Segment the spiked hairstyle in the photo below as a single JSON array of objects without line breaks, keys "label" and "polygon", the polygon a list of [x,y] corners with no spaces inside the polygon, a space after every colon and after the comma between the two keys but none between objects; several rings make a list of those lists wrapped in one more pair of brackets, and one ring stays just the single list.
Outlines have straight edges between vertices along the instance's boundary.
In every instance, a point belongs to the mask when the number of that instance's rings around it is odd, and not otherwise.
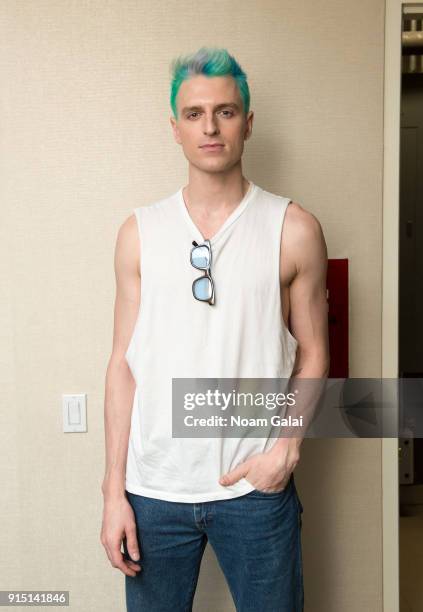
[{"label": "spiked hairstyle", "polygon": [[203,47],[194,53],[176,58],[171,65],[171,81],[170,104],[176,119],[177,115],[176,98],[182,82],[192,76],[201,74],[208,77],[221,76],[232,76],[235,80],[237,84],[243,104],[245,114],[248,114],[250,103],[250,94],[247,80],[247,76],[233,56],[229,54],[227,50],[222,48],[213,48]]}]

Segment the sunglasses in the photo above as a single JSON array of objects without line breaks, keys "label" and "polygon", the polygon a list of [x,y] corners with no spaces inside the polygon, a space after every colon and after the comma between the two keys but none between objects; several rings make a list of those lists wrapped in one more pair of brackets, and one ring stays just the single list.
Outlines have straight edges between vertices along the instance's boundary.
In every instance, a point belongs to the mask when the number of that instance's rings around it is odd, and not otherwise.
[{"label": "sunglasses", "polygon": [[206,239],[203,244],[199,244],[195,241],[192,242],[193,246],[190,253],[190,259],[191,265],[200,270],[204,270],[204,275],[194,280],[192,286],[192,290],[194,298],[200,301],[207,302],[211,305],[215,304],[214,288],[214,284],[210,274],[212,258],[212,254],[210,241]]}]

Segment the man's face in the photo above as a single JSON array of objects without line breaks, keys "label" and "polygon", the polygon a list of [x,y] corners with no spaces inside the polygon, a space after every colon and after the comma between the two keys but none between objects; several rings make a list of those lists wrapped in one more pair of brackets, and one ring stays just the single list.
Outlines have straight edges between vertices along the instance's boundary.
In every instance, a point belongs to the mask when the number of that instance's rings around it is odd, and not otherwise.
[{"label": "man's face", "polygon": [[[171,122],[176,142],[182,145],[185,156],[191,164],[206,172],[217,173],[226,171],[240,161],[243,152],[244,142],[251,135],[253,116],[252,110],[246,116],[243,110],[242,100],[235,79],[230,76],[207,77],[203,75],[197,75],[186,80],[181,84],[177,97],[178,120],[171,116]],[[204,145],[218,143],[214,148],[208,148]]]}]

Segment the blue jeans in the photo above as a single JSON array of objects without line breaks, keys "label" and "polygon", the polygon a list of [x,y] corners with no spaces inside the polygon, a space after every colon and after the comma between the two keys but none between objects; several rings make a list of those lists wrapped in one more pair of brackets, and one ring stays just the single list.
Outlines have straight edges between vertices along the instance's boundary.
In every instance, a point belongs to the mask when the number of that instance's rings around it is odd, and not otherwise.
[{"label": "blue jeans", "polygon": [[[255,490],[236,498],[198,503],[171,502],[125,492],[134,512],[141,558],[141,569],[135,577],[125,576],[127,612],[191,612],[202,558],[208,540],[212,546],[231,592],[237,612],[303,612],[304,600],[301,543],[301,514],[303,510],[295,485],[293,473],[283,492],[266,493]],[[130,559],[124,539],[124,556]]]}]

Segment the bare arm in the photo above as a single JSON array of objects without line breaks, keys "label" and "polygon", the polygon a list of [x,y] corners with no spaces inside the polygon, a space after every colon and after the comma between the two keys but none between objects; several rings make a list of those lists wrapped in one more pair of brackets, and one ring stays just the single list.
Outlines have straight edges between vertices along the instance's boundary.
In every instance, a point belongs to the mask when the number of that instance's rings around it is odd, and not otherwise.
[{"label": "bare arm", "polygon": [[126,536],[129,554],[135,559],[139,550],[136,538],[136,530],[133,512],[125,495],[126,466],[133,400],[135,391],[135,382],[125,359],[125,355],[135,324],[140,304],[139,243],[137,223],[134,214],[122,224],[119,230],[116,243],[114,261],[116,284],[116,293],[114,313],[114,327],[112,353],[106,371],[104,412],[105,430],[106,460],[105,472],[102,488],[104,499],[104,508],[101,541],[113,566],[118,568],[127,575],[134,576],[140,565],[124,560],[121,551],[122,539]]},{"label": "bare arm", "polygon": [[[298,343],[296,358],[292,378],[297,380],[296,384],[301,390],[298,406],[294,410],[298,411],[291,416],[303,416],[305,422],[310,422],[318,396],[322,390],[324,379],[328,376],[330,364],[328,330],[328,305],[326,295],[327,249],[321,225],[315,217],[296,203],[292,203],[287,210],[286,226],[283,230],[286,234],[281,256],[285,263],[292,267],[294,274],[289,290],[291,309],[290,316],[291,330]],[[270,450],[282,461],[289,474],[299,461],[299,448],[303,437],[281,437]],[[310,380],[301,385],[298,379],[316,379],[314,385]],[[305,434],[305,428],[299,435]]]},{"label": "bare arm", "polygon": [[116,284],[116,292],[114,314],[114,327],[112,353],[107,368],[105,386],[105,401],[104,410],[106,453],[106,467],[102,490],[105,496],[123,496],[125,489],[125,475],[132,406],[135,389],[135,382],[124,357],[133,331],[139,308],[140,286],[138,246],[139,247],[135,217],[131,215],[123,224],[119,230],[116,243],[114,260]]},{"label": "bare arm", "polygon": [[[297,354],[293,377],[318,378],[325,376],[329,370],[328,315],[328,305],[326,296],[327,248],[320,223],[313,215],[298,205],[293,203],[288,208],[285,247],[287,251],[285,257],[291,261],[295,267],[295,275],[290,286],[290,299],[291,307],[290,320],[292,333],[298,342]],[[288,215],[288,211],[293,214]]]}]

